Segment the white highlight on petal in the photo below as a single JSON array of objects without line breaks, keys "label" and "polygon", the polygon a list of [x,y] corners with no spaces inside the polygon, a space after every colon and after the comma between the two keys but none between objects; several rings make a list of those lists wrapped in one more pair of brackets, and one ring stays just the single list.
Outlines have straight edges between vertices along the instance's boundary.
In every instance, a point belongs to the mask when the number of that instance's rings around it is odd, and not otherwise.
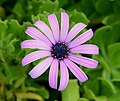
[{"label": "white highlight on petal", "polygon": [[63,61],[62,59],[60,62],[60,74],[61,72],[60,79],[60,85],[58,90],[61,91],[65,89],[67,87],[69,79],[69,73],[67,68],[64,62]]},{"label": "white highlight on petal", "polygon": [[54,58],[50,57],[46,59],[34,67],[29,73],[29,74],[32,78],[36,78],[40,76],[48,69],[51,64],[53,60],[53,59]]},{"label": "white highlight on petal", "polygon": [[49,45],[44,42],[39,40],[26,40],[21,43],[21,48],[26,48],[37,49],[50,50],[52,49],[50,48],[52,47],[48,46]]},{"label": "white highlight on petal", "polygon": [[70,48],[70,52],[74,53],[87,54],[99,54],[99,50],[97,46],[96,45],[88,44],[82,44],[84,45],[77,46],[71,49]]},{"label": "white highlight on petal", "polygon": [[58,60],[57,59],[53,59],[53,61],[50,68],[49,75],[49,84],[51,88],[57,89],[57,82],[58,78],[57,80],[58,76]]},{"label": "white highlight on petal", "polygon": [[46,25],[43,21],[39,20],[34,24],[34,25],[40,29],[50,40],[53,44],[55,44],[55,40],[53,36],[52,32],[48,26],[49,25]]},{"label": "white highlight on petal", "polygon": [[69,17],[67,13],[63,12],[61,12],[61,29],[60,38],[60,42],[64,42],[67,36],[68,31],[69,27]]},{"label": "white highlight on petal", "polygon": [[92,29],[90,29],[88,30],[75,39],[73,41],[69,43],[68,47],[71,48],[75,47],[86,42],[87,41],[92,38],[93,34],[93,33]]},{"label": "white highlight on petal", "polygon": [[65,42],[66,43],[70,42],[80,31],[86,27],[87,26],[83,23],[77,23],[77,24],[73,26],[73,27],[68,34],[66,39]]},{"label": "white highlight on petal", "polygon": [[38,50],[40,51],[36,51],[29,54],[25,56],[22,60],[22,66],[24,66],[39,59],[44,57],[52,55],[51,54],[51,52],[50,51]]},{"label": "white highlight on petal", "polygon": [[69,55],[68,58],[73,61],[76,62],[76,63],[88,68],[96,68],[98,64],[98,61],[91,59],[86,57],[80,56]]},{"label": "white highlight on petal", "polygon": [[28,27],[26,31],[25,32],[26,34],[37,40],[43,41],[44,42],[51,46],[52,46],[52,44],[46,36],[38,30],[36,28],[32,27]]},{"label": "white highlight on petal", "polygon": [[50,14],[48,17],[48,18],[50,25],[50,26],[52,30],[53,35],[57,43],[59,40],[59,26],[57,18],[55,14]]},{"label": "white highlight on petal", "polygon": [[64,59],[64,61],[66,65],[75,76],[79,81],[84,82],[88,80],[88,79],[85,73],[74,63],[70,60],[68,59]]}]

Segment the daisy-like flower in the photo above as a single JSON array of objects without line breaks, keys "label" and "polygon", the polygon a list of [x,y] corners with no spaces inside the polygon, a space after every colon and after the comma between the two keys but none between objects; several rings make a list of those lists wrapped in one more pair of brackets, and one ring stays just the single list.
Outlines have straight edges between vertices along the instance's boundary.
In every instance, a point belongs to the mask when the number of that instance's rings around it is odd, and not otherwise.
[{"label": "daisy-like flower", "polygon": [[[38,50],[29,54],[24,57],[22,61],[22,65],[24,66],[34,61],[42,58],[47,57],[47,58],[34,67],[29,73],[29,75],[33,78],[37,78],[40,76],[50,67],[49,76],[49,84],[51,88],[58,89],[59,91],[63,90],[67,87],[69,79],[69,75],[68,70],[69,69],[79,81],[84,82],[87,80],[88,80],[88,78],[84,72],[79,68],[77,64],[78,64],[85,67],[92,68],[96,68],[98,64],[99,63],[95,60],[85,57],[81,55],[75,55],[78,54],[98,54],[99,52],[98,48],[96,45],[88,44],[82,44],[91,39],[93,35],[93,32],[91,28],[76,38],[75,37],[80,31],[86,27],[86,25],[82,23],[78,23],[72,27],[72,28],[69,32],[69,17],[67,13],[63,12],[61,12],[61,25],[59,28],[59,24],[57,18],[55,14],[51,14],[48,16],[48,20],[50,25],[50,29],[43,21],[39,20],[34,24],[38,29],[37,29],[33,27],[28,27],[25,33],[34,39],[35,40],[26,40],[21,43],[21,47],[24,48],[38,49]],[[58,70],[60,67],[60,82],[59,87],[57,87],[58,75]]]}]

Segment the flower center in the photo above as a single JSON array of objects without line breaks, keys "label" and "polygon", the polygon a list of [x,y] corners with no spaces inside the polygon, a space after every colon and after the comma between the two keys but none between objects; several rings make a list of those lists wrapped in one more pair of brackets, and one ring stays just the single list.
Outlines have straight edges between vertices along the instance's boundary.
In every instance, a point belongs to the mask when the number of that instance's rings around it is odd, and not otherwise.
[{"label": "flower center", "polygon": [[66,57],[67,57],[67,56],[69,53],[69,49],[68,49],[66,44],[64,43],[62,43],[58,42],[57,44],[52,47],[52,49],[51,53],[53,57],[59,59],[60,60]]}]

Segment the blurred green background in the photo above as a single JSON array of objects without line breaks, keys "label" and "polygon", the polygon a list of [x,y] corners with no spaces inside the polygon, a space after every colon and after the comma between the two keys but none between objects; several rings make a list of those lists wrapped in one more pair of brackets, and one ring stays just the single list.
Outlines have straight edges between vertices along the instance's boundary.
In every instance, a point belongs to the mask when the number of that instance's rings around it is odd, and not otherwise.
[{"label": "blurred green background", "polygon": [[[120,0],[0,0],[0,101],[120,101]],[[51,13],[55,13],[60,20],[60,11],[65,11],[69,14],[70,20],[70,28],[77,22],[82,22],[88,25],[86,29],[82,30],[84,31],[90,28],[92,28],[94,32],[94,37],[87,43],[92,43],[98,45],[100,49],[100,55],[86,55],[87,57],[91,57],[99,61],[99,66],[95,69],[88,69],[80,66],[90,79],[84,83],[79,82],[70,72],[70,79],[68,87],[64,91],[60,92],[56,90],[50,89],[48,82],[48,76],[49,70],[45,72],[42,76],[35,80],[31,79],[28,73],[39,61],[37,61],[24,67],[21,66],[21,59],[32,50],[26,49],[21,49],[20,44],[23,40],[31,38],[26,35],[24,31],[28,26],[32,26],[35,21],[39,19],[44,20],[47,24],[47,15]]]}]

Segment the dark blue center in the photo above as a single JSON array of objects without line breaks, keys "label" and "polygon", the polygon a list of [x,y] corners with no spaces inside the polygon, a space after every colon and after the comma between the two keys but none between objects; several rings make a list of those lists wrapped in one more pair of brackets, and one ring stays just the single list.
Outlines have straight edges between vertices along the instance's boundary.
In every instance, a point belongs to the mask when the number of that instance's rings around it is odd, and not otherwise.
[{"label": "dark blue center", "polygon": [[63,43],[58,43],[52,47],[52,56],[58,59],[63,59],[65,56],[66,58],[66,56],[68,53],[69,52],[66,45]]}]

